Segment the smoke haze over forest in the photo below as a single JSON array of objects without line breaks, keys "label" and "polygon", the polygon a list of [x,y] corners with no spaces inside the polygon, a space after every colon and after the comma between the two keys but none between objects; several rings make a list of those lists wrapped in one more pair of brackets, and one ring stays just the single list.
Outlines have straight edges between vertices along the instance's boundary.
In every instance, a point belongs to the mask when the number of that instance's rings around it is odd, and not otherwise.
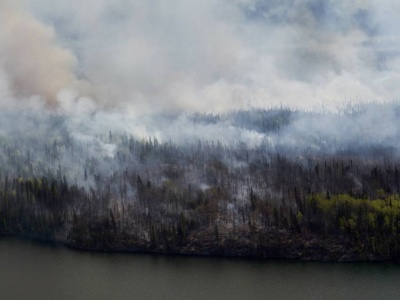
[{"label": "smoke haze over forest", "polygon": [[400,120],[400,41],[398,33],[400,4],[393,0],[374,1],[268,0],[117,0],[0,0],[0,234],[18,234],[63,243],[84,249],[143,251],[175,253],[337,260],[348,259],[400,259],[400,254]]},{"label": "smoke haze over forest", "polygon": [[13,136],[25,141],[27,149],[31,147],[28,137],[36,137],[46,143],[66,135],[89,148],[88,155],[114,157],[117,144],[100,137],[110,133],[131,135],[139,139],[155,138],[162,142],[195,143],[199,141],[218,142],[224,145],[237,145],[242,142],[251,148],[266,144],[275,151],[315,152],[332,153],[353,147],[358,149],[380,145],[388,149],[399,149],[398,108],[399,51],[400,41],[395,30],[398,21],[394,12],[399,4],[390,0],[378,3],[373,1],[299,1],[221,0],[189,1],[144,1],[140,0],[98,1],[3,0],[0,5],[0,80],[1,134],[6,137]]},{"label": "smoke haze over forest", "polygon": [[[397,123],[399,108],[397,104],[399,71],[399,39],[394,29],[398,22],[394,13],[399,3],[389,0],[383,2],[365,1],[298,1],[222,0],[190,1],[97,1],[3,0],[0,5],[0,83],[1,131],[4,136],[17,132],[25,136],[50,133],[55,137],[63,132],[80,142],[102,146],[111,157],[116,144],[104,145],[98,137],[109,133],[131,135],[138,139],[156,138],[162,142],[170,141],[182,144],[199,140],[220,142],[226,146],[243,142],[252,147],[267,143],[275,149],[294,148],[333,153],[351,146],[376,145],[397,149],[399,133]],[[267,111],[279,107],[284,110]]]}]

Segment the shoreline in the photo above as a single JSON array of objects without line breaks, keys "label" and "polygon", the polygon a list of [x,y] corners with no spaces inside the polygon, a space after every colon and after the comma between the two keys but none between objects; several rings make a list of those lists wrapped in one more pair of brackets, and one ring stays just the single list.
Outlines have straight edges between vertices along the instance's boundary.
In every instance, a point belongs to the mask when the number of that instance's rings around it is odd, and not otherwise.
[{"label": "shoreline", "polygon": [[139,247],[123,248],[114,247],[116,248],[99,247],[93,248],[80,246],[80,245],[58,240],[41,238],[36,236],[20,234],[16,234],[0,233],[0,239],[8,238],[35,243],[47,246],[60,247],[70,250],[85,253],[120,254],[135,255],[133,254],[159,256],[182,257],[212,258],[219,259],[239,260],[262,261],[275,261],[298,262],[310,262],[333,263],[399,263],[398,260],[386,258],[380,258],[364,259],[348,254],[343,254],[343,259],[335,260],[326,256],[321,259],[300,256],[298,257],[277,256],[271,257],[265,257],[254,255],[240,255],[213,252],[208,253],[194,252],[189,253],[187,252],[147,250]]}]

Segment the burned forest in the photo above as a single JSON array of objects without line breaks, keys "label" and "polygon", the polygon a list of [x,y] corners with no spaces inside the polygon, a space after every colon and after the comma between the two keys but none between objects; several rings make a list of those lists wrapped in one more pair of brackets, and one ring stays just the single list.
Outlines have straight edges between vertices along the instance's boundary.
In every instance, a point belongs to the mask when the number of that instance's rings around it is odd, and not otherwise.
[{"label": "burned forest", "polygon": [[[195,255],[211,255],[314,260],[398,260],[400,256],[400,183],[399,128],[395,126],[400,109],[396,104],[360,106],[338,112],[305,112],[281,108],[240,110],[222,114],[204,114],[182,113],[150,116],[132,121],[95,114],[83,120],[60,114],[27,111],[15,113],[11,111],[2,113],[0,139],[0,233],[4,235],[20,235],[40,240],[55,242],[82,249],[106,251],[132,251]],[[139,125],[153,129],[143,134],[132,134]],[[115,125],[109,129],[104,123]]]}]

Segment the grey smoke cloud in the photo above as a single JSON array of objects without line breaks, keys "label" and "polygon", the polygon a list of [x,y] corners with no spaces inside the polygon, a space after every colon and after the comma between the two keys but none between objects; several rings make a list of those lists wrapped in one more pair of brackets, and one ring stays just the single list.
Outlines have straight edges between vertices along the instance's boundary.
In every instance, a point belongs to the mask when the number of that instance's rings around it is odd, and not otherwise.
[{"label": "grey smoke cloud", "polygon": [[[61,101],[62,107],[69,106],[86,93],[76,82],[83,79],[91,84],[92,101],[102,105],[122,107],[135,113],[169,109],[178,110],[223,111],[251,106],[266,107],[281,105],[308,109],[335,106],[344,102],[381,102],[396,99],[399,93],[399,39],[395,30],[399,22],[395,14],[399,5],[393,0],[376,1],[352,0],[348,1],[296,0],[271,1],[259,0],[193,0],[149,1],[141,0],[97,1],[61,0],[25,0],[15,6],[15,1],[2,1],[0,5],[0,48],[2,60],[0,71],[0,90],[2,95],[40,96]],[[5,25],[11,22],[19,24],[19,31],[7,29]],[[31,61],[38,62],[29,68]]]}]

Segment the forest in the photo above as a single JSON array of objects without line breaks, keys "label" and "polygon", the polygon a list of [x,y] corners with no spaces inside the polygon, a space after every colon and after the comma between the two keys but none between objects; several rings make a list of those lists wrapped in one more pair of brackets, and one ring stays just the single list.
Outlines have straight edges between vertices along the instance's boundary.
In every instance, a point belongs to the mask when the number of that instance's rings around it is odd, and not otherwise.
[{"label": "forest", "polygon": [[[92,116],[90,120],[79,124],[67,116],[52,114],[45,115],[33,112],[2,112],[0,138],[0,233],[4,235],[20,235],[42,240],[56,242],[80,249],[107,251],[133,251],[193,255],[211,255],[341,261],[366,260],[400,260],[400,182],[399,129],[396,123],[400,107],[393,104],[354,107],[340,112],[304,112],[281,108],[240,110],[223,114],[183,113],[153,116],[120,125]],[[140,136],[131,130],[138,123],[153,128],[152,135]]]}]

